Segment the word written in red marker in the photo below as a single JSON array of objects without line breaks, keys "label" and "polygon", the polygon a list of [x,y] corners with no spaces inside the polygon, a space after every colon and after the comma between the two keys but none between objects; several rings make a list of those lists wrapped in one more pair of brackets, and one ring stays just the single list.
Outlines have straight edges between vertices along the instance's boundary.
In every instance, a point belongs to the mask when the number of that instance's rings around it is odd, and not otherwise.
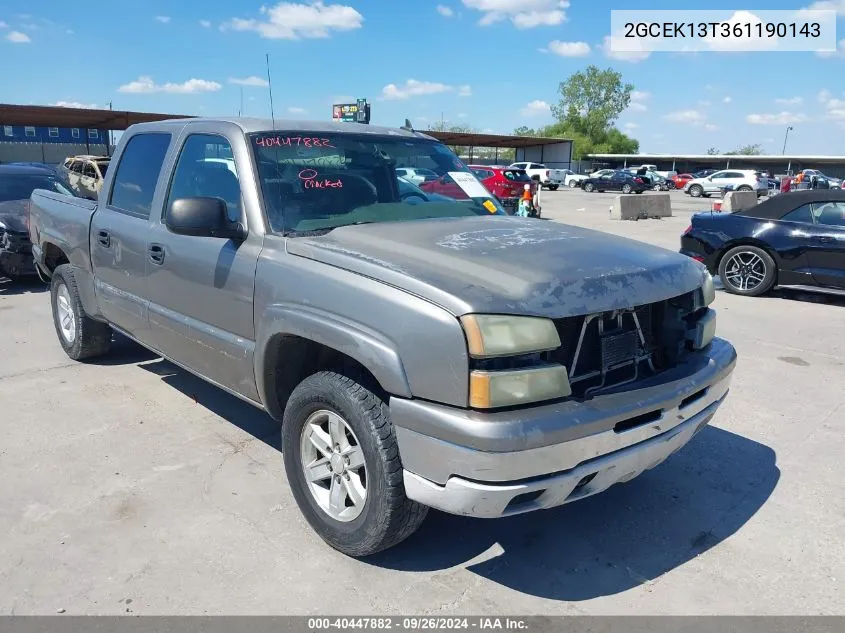
[{"label": "word written in red marker", "polygon": [[278,136],[274,137],[262,137],[256,138],[256,144],[263,147],[283,146],[287,147],[295,145],[298,146],[320,148],[324,147],[331,148],[336,147],[330,144],[329,139],[324,138],[304,137],[283,137]]},{"label": "word written in red marker", "polygon": [[304,183],[304,189],[311,189],[343,188],[343,182],[339,179],[335,180],[331,180],[327,178],[322,179],[318,179],[318,173],[315,169],[307,168],[299,172],[298,176]]}]

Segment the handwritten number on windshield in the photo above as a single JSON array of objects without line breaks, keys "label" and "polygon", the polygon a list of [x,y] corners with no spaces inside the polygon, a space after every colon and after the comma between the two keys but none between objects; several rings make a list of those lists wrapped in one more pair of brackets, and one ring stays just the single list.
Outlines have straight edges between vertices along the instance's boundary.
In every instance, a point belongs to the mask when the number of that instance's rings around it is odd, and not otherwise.
[{"label": "handwritten number on windshield", "polygon": [[335,148],[330,143],[330,139],[325,138],[307,137],[286,137],[277,136],[273,137],[260,137],[256,138],[256,144],[262,147],[289,147],[294,145],[309,148]]}]

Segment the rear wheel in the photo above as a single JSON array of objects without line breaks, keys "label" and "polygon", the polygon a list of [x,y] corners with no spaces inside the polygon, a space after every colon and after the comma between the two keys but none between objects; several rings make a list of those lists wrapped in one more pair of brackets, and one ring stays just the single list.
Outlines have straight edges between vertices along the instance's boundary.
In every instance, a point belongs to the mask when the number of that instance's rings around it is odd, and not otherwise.
[{"label": "rear wheel", "polygon": [[571,188],[578,188],[578,181],[574,180],[571,180],[568,186]]},{"label": "rear wheel", "polygon": [[630,194],[631,193],[633,189],[631,185],[627,183],[622,186],[622,193],[626,194]]},{"label": "rear wheel", "polygon": [[593,192],[595,188],[593,184],[591,183],[586,183],[583,187],[584,191],[589,192]]},{"label": "rear wheel", "polygon": [[353,557],[367,556],[394,546],[416,531],[426,516],[427,508],[407,498],[404,491],[403,471],[394,430],[385,401],[372,389],[365,386],[369,381],[332,372],[320,372],[307,377],[294,389],[285,408],[282,431],[284,464],[291,489],[301,512],[315,531],[333,548]]},{"label": "rear wheel", "polygon": [[738,187],[737,191],[745,192],[749,192],[753,190],[752,189],[751,187],[746,185],[741,185],[743,186]]},{"label": "rear wheel", "polygon": [[548,188],[549,190],[554,191],[558,190],[559,186],[558,184],[552,184],[554,185],[549,185]]},{"label": "rear wheel", "polygon": [[703,188],[699,185],[693,185],[689,187],[688,194],[695,198],[701,197],[703,193]]},{"label": "rear wheel", "polygon": [[105,355],[110,349],[112,331],[108,324],[94,320],[85,313],[79,295],[72,267],[67,263],[56,268],[52,275],[51,286],[51,300],[54,323],[60,343],[69,357],[74,360],[81,360]]},{"label": "rear wheel", "polygon": [[720,278],[726,290],[732,293],[747,296],[759,296],[769,291],[775,283],[776,267],[772,257],[764,250],[758,247],[749,245],[741,245],[731,249],[724,255],[720,261],[718,270]]}]

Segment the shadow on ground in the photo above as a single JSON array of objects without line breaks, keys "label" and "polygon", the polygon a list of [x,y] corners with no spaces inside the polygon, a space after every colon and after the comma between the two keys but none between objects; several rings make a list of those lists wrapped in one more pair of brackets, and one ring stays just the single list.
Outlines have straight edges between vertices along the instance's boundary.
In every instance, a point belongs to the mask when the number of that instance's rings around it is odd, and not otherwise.
[{"label": "shadow on ground", "polygon": [[26,294],[46,292],[49,288],[46,284],[35,277],[29,278],[23,278],[13,281],[10,279],[0,276],[0,296],[10,296]]},{"label": "shadow on ground", "polygon": [[[691,443],[660,466],[630,482],[615,486],[602,494],[559,508],[496,520],[469,519],[432,511],[421,529],[401,545],[365,560],[367,564],[407,572],[434,571],[461,566],[487,579],[523,593],[560,601],[580,601],[620,593],[660,577],[729,538],[754,516],[775,489],[780,475],[774,451],[769,447],[710,425],[700,432]],[[150,357],[139,362],[141,367],[160,376],[163,381],[271,447],[281,451],[280,427],[268,415],[169,363],[144,351]],[[116,354],[115,362],[138,362],[137,346],[130,342]]]}]

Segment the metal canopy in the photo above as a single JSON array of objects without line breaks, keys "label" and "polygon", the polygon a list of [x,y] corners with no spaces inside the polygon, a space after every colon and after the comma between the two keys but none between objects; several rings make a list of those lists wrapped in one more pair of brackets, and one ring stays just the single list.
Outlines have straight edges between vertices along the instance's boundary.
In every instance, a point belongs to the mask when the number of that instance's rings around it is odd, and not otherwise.
[{"label": "metal canopy", "polygon": [[501,135],[459,132],[449,132],[417,130],[436,138],[445,144],[451,145],[473,147],[508,148],[521,148],[542,146],[570,142],[569,139],[549,137],[535,137],[508,135]]}]

